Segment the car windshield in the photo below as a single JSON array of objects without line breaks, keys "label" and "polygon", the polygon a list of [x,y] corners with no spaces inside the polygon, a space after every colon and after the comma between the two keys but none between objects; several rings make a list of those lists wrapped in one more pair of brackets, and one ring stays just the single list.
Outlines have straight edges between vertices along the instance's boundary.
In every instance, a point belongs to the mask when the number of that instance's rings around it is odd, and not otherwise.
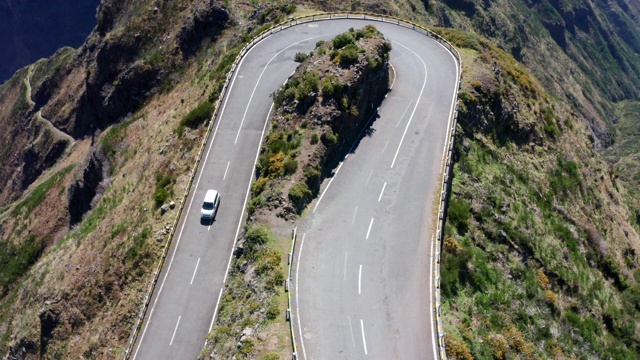
[{"label": "car windshield", "polygon": [[206,210],[212,210],[214,207],[213,203],[208,202],[204,202],[202,208]]}]

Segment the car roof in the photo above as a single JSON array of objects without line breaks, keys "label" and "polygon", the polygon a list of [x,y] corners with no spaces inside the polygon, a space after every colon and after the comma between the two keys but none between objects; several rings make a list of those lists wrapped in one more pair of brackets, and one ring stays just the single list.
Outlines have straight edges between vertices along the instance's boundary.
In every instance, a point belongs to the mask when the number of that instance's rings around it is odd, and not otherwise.
[{"label": "car roof", "polygon": [[207,191],[207,192],[204,199],[205,202],[214,202],[218,194],[218,191],[216,190],[211,189]]}]

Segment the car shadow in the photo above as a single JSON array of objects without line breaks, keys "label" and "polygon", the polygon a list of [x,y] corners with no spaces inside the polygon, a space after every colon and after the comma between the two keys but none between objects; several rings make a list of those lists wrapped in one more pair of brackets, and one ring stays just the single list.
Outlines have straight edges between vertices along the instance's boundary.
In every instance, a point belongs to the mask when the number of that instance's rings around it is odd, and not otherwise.
[{"label": "car shadow", "polygon": [[214,218],[210,219],[206,219],[202,217],[200,219],[200,224],[204,226],[209,226],[213,224],[215,220]]}]

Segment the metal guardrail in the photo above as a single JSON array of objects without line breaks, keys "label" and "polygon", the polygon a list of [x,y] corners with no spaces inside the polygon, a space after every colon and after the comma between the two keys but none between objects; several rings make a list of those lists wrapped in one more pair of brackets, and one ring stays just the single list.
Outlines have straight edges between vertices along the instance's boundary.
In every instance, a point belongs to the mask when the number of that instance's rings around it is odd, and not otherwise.
[{"label": "metal guardrail", "polygon": [[[128,360],[133,350],[153,293],[177,228],[196,174],[213,126],[217,118],[221,102],[226,96],[231,78],[235,72],[239,63],[247,52],[254,46],[268,36],[293,26],[304,23],[318,21],[338,19],[356,19],[376,21],[394,24],[414,30],[437,40],[450,51],[458,62],[458,67],[462,68],[462,63],[459,53],[447,40],[434,32],[421,25],[395,17],[371,13],[343,12],[345,13],[324,13],[308,15],[294,18],[265,30],[255,37],[241,49],[230,69],[226,76],[225,82],[218,99],[215,104],[213,114],[192,169],[190,178],[182,198],[171,230],[148,289],[124,351],[124,359]],[[444,166],[436,237],[436,263],[433,274],[436,285],[435,305],[436,325],[438,335],[439,353],[441,359],[446,359],[444,344],[444,334],[440,314],[439,268],[442,239],[442,225],[444,218],[444,207],[449,176],[452,148],[457,116],[457,104],[456,109],[447,138],[448,150],[443,156]],[[297,359],[295,336],[291,319],[291,302],[289,293],[287,315],[289,320],[292,337],[293,358]],[[291,266],[295,241],[295,229],[294,231],[292,250],[289,260],[289,277],[287,281],[287,287],[291,278]],[[458,90],[460,86],[460,77],[458,83]]]},{"label": "metal guardrail", "polygon": [[294,321],[293,320],[294,315],[291,309],[292,309],[291,295],[292,289],[291,283],[292,279],[292,270],[294,254],[295,250],[295,246],[297,238],[297,227],[294,227],[292,234],[292,244],[291,251],[288,255],[288,275],[285,284],[285,290],[287,293],[287,303],[286,318],[289,322],[293,352],[292,354],[293,360],[298,360],[297,346],[296,342],[295,333],[293,326]]}]

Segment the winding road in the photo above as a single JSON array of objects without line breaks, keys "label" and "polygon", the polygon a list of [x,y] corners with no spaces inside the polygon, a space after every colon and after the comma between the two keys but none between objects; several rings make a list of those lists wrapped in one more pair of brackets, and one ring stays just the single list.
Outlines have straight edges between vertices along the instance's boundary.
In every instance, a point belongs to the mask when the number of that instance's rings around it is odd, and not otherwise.
[{"label": "winding road", "polygon": [[[236,240],[241,227],[254,167],[272,105],[269,95],[281,85],[298,65],[293,60],[295,53],[311,51],[318,40],[328,40],[350,28],[373,24],[392,42],[391,62],[395,70],[392,89],[383,103],[368,135],[352,150],[331,179],[324,184],[321,197],[312,204],[307,217],[300,221],[299,232],[302,237],[296,259],[294,285],[298,356],[304,359],[435,359],[431,286],[433,215],[440,177],[443,150],[453,112],[459,69],[454,56],[436,41],[406,27],[368,20],[340,19],[300,24],[273,34],[252,47],[243,58],[235,72],[206,147],[174,239],[158,281],[132,355],[132,359],[195,359],[202,348],[206,334],[211,329]],[[221,191],[221,205],[215,222],[208,224],[200,222],[200,201],[211,187]]]}]

